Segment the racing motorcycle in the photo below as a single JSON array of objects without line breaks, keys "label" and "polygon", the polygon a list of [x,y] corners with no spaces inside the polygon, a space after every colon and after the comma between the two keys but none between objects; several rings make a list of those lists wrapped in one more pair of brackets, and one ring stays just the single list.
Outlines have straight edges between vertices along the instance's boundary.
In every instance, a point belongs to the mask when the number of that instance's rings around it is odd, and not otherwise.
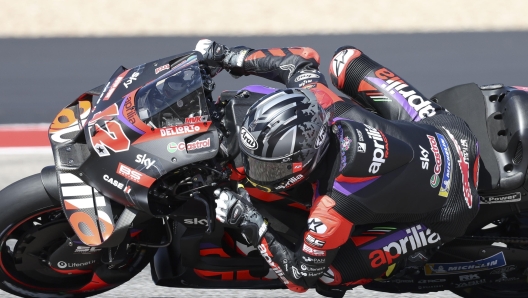
[{"label": "racing motorcycle", "polygon": [[[55,164],[0,191],[0,289],[21,297],[86,297],[101,293],[125,283],[150,264],[154,284],[168,287],[252,289],[280,289],[285,287],[255,247],[249,245],[238,233],[214,221],[214,190],[221,187],[235,188],[244,178],[238,144],[239,125],[251,103],[276,89],[260,86],[249,86],[240,90],[222,92],[217,100],[213,100],[214,82],[199,52],[187,52],[130,68],[119,67],[106,83],[83,94],[57,114],[48,130]],[[454,87],[435,95],[432,99],[465,119],[478,138],[481,150],[481,165],[479,187],[481,198],[480,211],[465,235],[441,247],[424,266],[405,268],[406,274],[373,281],[363,287],[375,291],[425,293],[449,289],[462,297],[526,297],[528,293],[528,203],[527,190],[528,146],[524,145],[528,139],[528,88],[467,84]],[[293,197],[283,193],[265,193],[248,184],[246,188],[256,206],[283,237],[294,242],[303,232],[311,203],[311,195],[305,194]],[[320,280],[330,287],[341,285],[331,267]],[[421,236],[416,235],[414,245]],[[362,233],[359,227],[354,234]]]}]

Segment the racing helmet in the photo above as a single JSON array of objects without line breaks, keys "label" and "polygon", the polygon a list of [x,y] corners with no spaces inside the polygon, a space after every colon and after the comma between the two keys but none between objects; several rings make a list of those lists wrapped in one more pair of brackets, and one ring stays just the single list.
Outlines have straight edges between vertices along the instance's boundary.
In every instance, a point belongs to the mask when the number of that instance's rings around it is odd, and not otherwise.
[{"label": "racing helmet", "polygon": [[278,192],[287,190],[307,179],[324,155],[329,143],[328,130],[329,116],[319,104],[314,94],[308,90],[302,89],[285,89],[271,93],[261,98],[250,107],[243,121],[239,135],[242,162],[249,182],[259,189],[269,192]]}]

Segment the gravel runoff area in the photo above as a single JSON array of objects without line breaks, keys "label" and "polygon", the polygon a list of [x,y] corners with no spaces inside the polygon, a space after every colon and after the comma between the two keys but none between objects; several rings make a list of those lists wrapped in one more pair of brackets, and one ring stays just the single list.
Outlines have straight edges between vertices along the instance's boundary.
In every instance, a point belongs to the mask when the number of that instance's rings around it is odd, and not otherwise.
[{"label": "gravel runoff area", "polygon": [[[130,281],[124,285],[110,291],[102,294],[96,297],[293,297],[324,297],[317,294],[314,289],[303,294],[299,294],[286,290],[238,290],[216,289],[212,290],[156,287],[151,280],[150,272],[150,268],[146,267],[143,271]],[[0,155],[0,189],[22,178],[39,172],[43,167],[53,164],[53,159],[51,154]],[[427,294],[389,294],[365,290],[361,287],[348,292],[345,297],[371,297],[388,298],[392,297],[405,298],[431,298],[435,297],[442,298],[452,298],[459,297],[448,291],[439,292]],[[1,291],[0,291],[0,297],[17,297]]]},{"label": "gravel runoff area", "polygon": [[398,1],[382,0],[291,0],[287,1],[275,0],[229,0],[215,1],[205,0],[183,1],[159,0],[155,1],[139,0],[38,0],[0,0],[0,37],[75,37],[98,36],[147,36],[160,35],[164,36],[209,35],[285,35],[369,33],[392,32],[442,32],[465,31],[520,31],[528,29],[526,14],[528,10],[528,0],[428,0],[402,0]]}]

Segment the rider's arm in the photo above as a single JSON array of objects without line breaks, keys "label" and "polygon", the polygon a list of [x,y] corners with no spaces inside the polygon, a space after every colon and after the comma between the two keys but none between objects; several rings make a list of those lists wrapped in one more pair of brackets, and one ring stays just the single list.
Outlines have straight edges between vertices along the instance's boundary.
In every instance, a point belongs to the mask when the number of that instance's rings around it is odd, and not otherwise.
[{"label": "rider's arm", "polygon": [[250,75],[254,75],[285,84],[289,88],[300,88],[305,87],[309,88],[313,85],[320,84],[327,86],[323,74],[319,71],[320,59],[319,54],[311,48],[303,47],[256,49],[240,46],[229,48],[221,44],[208,40],[200,40],[195,49],[203,53],[206,60],[219,64],[234,76]]},{"label": "rider's arm", "polygon": [[332,82],[339,90],[375,110],[384,118],[394,120],[398,120],[419,121],[424,118],[433,116],[440,113],[445,113],[444,109],[436,103],[431,101],[406,81],[387,68],[374,61],[359,50],[351,46],[345,46],[337,49],[331,61],[330,70],[329,70]]},{"label": "rider's arm", "polygon": [[336,202],[328,196],[320,196],[314,202],[308,221],[307,229],[294,245],[281,237],[269,226],[267,220],[254,208],[249,195],[243,188],[238,188],[238,194],[227,189],[222,189],[215,190],[216,202],[216,218],[227,227],[236,227],[241,229],[241,233],[250,244],[258,248],[261,254],[285,285],[292,291],[303,292],[310,288],[325,273],[335,257],[340,246],[347,241],[354,225],[337,212],[334,208]]},{"label": "rider's arm", "polygon": [[321,196],[315,202],[314,206],[311,210],[308,222],[307,230],[299,241],[295,247],[281,237],[270,228],[263,236],[258,246],[259,251],[271,267],[290,290],[298,292],[303,292],[314,286],[317,280],[325,273],[335,257],[338,251],[339,247],[347,241],[354,225],[336,212],[332,207],[336,204],[329,196]]}]

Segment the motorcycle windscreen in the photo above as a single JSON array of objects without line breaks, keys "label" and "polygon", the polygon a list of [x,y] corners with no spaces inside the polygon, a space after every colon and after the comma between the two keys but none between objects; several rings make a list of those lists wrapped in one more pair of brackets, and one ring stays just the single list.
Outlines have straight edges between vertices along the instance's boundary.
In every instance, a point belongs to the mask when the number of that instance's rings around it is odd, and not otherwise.
[{"label": "motorcycle windscreen", "polygon": [[201,118],[208,116],[208,110],[204,92],[202,78],[198,60],[196,55],[191,55],[172,67],[171,71],[146,85],[140,89],[136,95],[136,105],[137,113],[143,122],[153,128],[157,128],[182,125],[191,119]]}]

